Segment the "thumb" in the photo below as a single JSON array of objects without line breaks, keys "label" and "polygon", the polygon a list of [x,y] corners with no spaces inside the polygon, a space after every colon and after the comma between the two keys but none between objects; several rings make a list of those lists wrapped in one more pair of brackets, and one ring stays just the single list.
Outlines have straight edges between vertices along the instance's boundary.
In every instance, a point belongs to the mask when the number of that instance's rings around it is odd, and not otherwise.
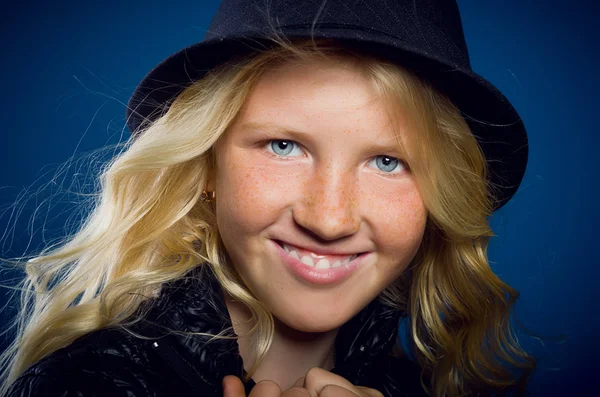
[{"label": "thumb", "polygon": [[245,390],[244,386],[241,380],[236,376],[228,375],[223,378],[222,382],[223,390],[223,397],[246,397]]}]

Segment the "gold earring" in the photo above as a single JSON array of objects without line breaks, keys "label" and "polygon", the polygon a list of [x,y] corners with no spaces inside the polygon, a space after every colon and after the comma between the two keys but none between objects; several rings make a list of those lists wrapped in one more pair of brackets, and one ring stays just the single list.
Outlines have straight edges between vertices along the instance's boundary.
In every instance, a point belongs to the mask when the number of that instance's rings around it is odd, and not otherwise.
[{"label": "gold earring", "polygon": [[202,202],[213,202],[216,197],[216,193],[215,191],[211,191],[209,192],[205,190],[201,193],[200,200]]}]

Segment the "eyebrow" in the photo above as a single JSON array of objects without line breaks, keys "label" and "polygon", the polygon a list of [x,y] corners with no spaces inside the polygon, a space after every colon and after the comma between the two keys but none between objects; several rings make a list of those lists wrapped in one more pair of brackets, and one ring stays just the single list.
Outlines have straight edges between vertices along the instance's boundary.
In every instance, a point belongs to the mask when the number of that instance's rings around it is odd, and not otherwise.
[{"label": "eyebrow", "polygon": [[[273,134],[283,134],[288,135],[295,139],[305,139],[312,140],[312,134],[292,128],[268,122],[257,122],[251,121],[243,124],[238,128],[245,131],[261,132]],[[371,144],[366,147],[366,150],[370,152],[375,152],[383,154],[393,152],[395,152],[399,155],[405,158],[407,157],[407,153],[403,145],[395,140],[393,145],[388,145],[377,143],[374,139]]]}]

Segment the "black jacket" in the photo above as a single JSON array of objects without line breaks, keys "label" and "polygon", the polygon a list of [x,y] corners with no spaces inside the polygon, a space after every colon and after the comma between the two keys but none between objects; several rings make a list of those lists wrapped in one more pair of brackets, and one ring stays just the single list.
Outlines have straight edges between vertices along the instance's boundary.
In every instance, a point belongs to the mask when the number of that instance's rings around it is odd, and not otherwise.
[{"label": "black jacket", "polygon": [[[44,358],[25,371],[12,385],[7,396],[89,397],[93,396],[162,397],[186,396],[222,397],[221,381],[225,375],[232,374],[240,377],[245,373],[236,341],[220,339],[206,344],[207,337],[166,334],[166,329],[216,334],[232,325],[220,286],[210,272],[194,270],[186,277],[164,286],[159,296],[147,302],[153,303],[142,321],[126,328],[118,327],[107,328],[92,332]],[[391,348],[397,337],[399,313],[374,300],[340,329],[335,344],[335,367],[332,371],[355,384],[375,388],[388,397],[413,396],[425,395],[420,385],[420,371],[410,360],[390,357]],[[255,385],[252,380],[245,385],[248,392]],[[153,339],[143,339],[131,333],[147,337]]]}]

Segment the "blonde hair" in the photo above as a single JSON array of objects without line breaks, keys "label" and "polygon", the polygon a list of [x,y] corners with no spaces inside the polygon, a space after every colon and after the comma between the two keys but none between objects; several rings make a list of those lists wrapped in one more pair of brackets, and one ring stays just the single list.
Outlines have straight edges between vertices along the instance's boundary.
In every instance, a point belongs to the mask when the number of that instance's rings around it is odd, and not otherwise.
[{"label": "blonde hair", "polygon": [[493,187],[486,182],[487,165],[483,153],[457,107],[425,81],[401,67],[376,58],[338,48],[333,41],[305,41],[294,43],[275,37],[275,46],[213,69],[206,76],[187,87],[160,116],[127,142],[125,151],[111,160],[100,178],[100,194],[89,216],[77,232],[57,247],[48,248],[29,261],[17,264],[27,273],[22,283],[21,309],[12,326],[17,328],[16,338],[0,358],[2,394],[28,367],[83,335],[107,327],[135,323],[141,316],[133,316],[140,305],[159,293],[162,284],[180,278],[200,263],[209,265],[225,292],[246,305],[253,315],[253,329],[257,359],[247,373],[250,378],[270,347],[273,334],[273,317],[249,291],[227,263],[212,204],[199,200],[215,162],[212,148],[237,115],[256,82],[267,68],[281,62],[332,59],[357,67],[389,105],[391,119],[401,108],[409,126],[409,163],[429,212],[424,240],[408,272],[380,294],[381,301],[411,314],[411,333],[418,362],[430,379],[431,393],[436,396],[458,396],[477,389],[499,391],[515,382],[517,377],[509,366],[526,371],[533,369],[536,362],[520,348],[511,328],[510,311],[519,294],[499,279],[489,267],[486,245],[493,234],[487,220],[494,206]]}]

